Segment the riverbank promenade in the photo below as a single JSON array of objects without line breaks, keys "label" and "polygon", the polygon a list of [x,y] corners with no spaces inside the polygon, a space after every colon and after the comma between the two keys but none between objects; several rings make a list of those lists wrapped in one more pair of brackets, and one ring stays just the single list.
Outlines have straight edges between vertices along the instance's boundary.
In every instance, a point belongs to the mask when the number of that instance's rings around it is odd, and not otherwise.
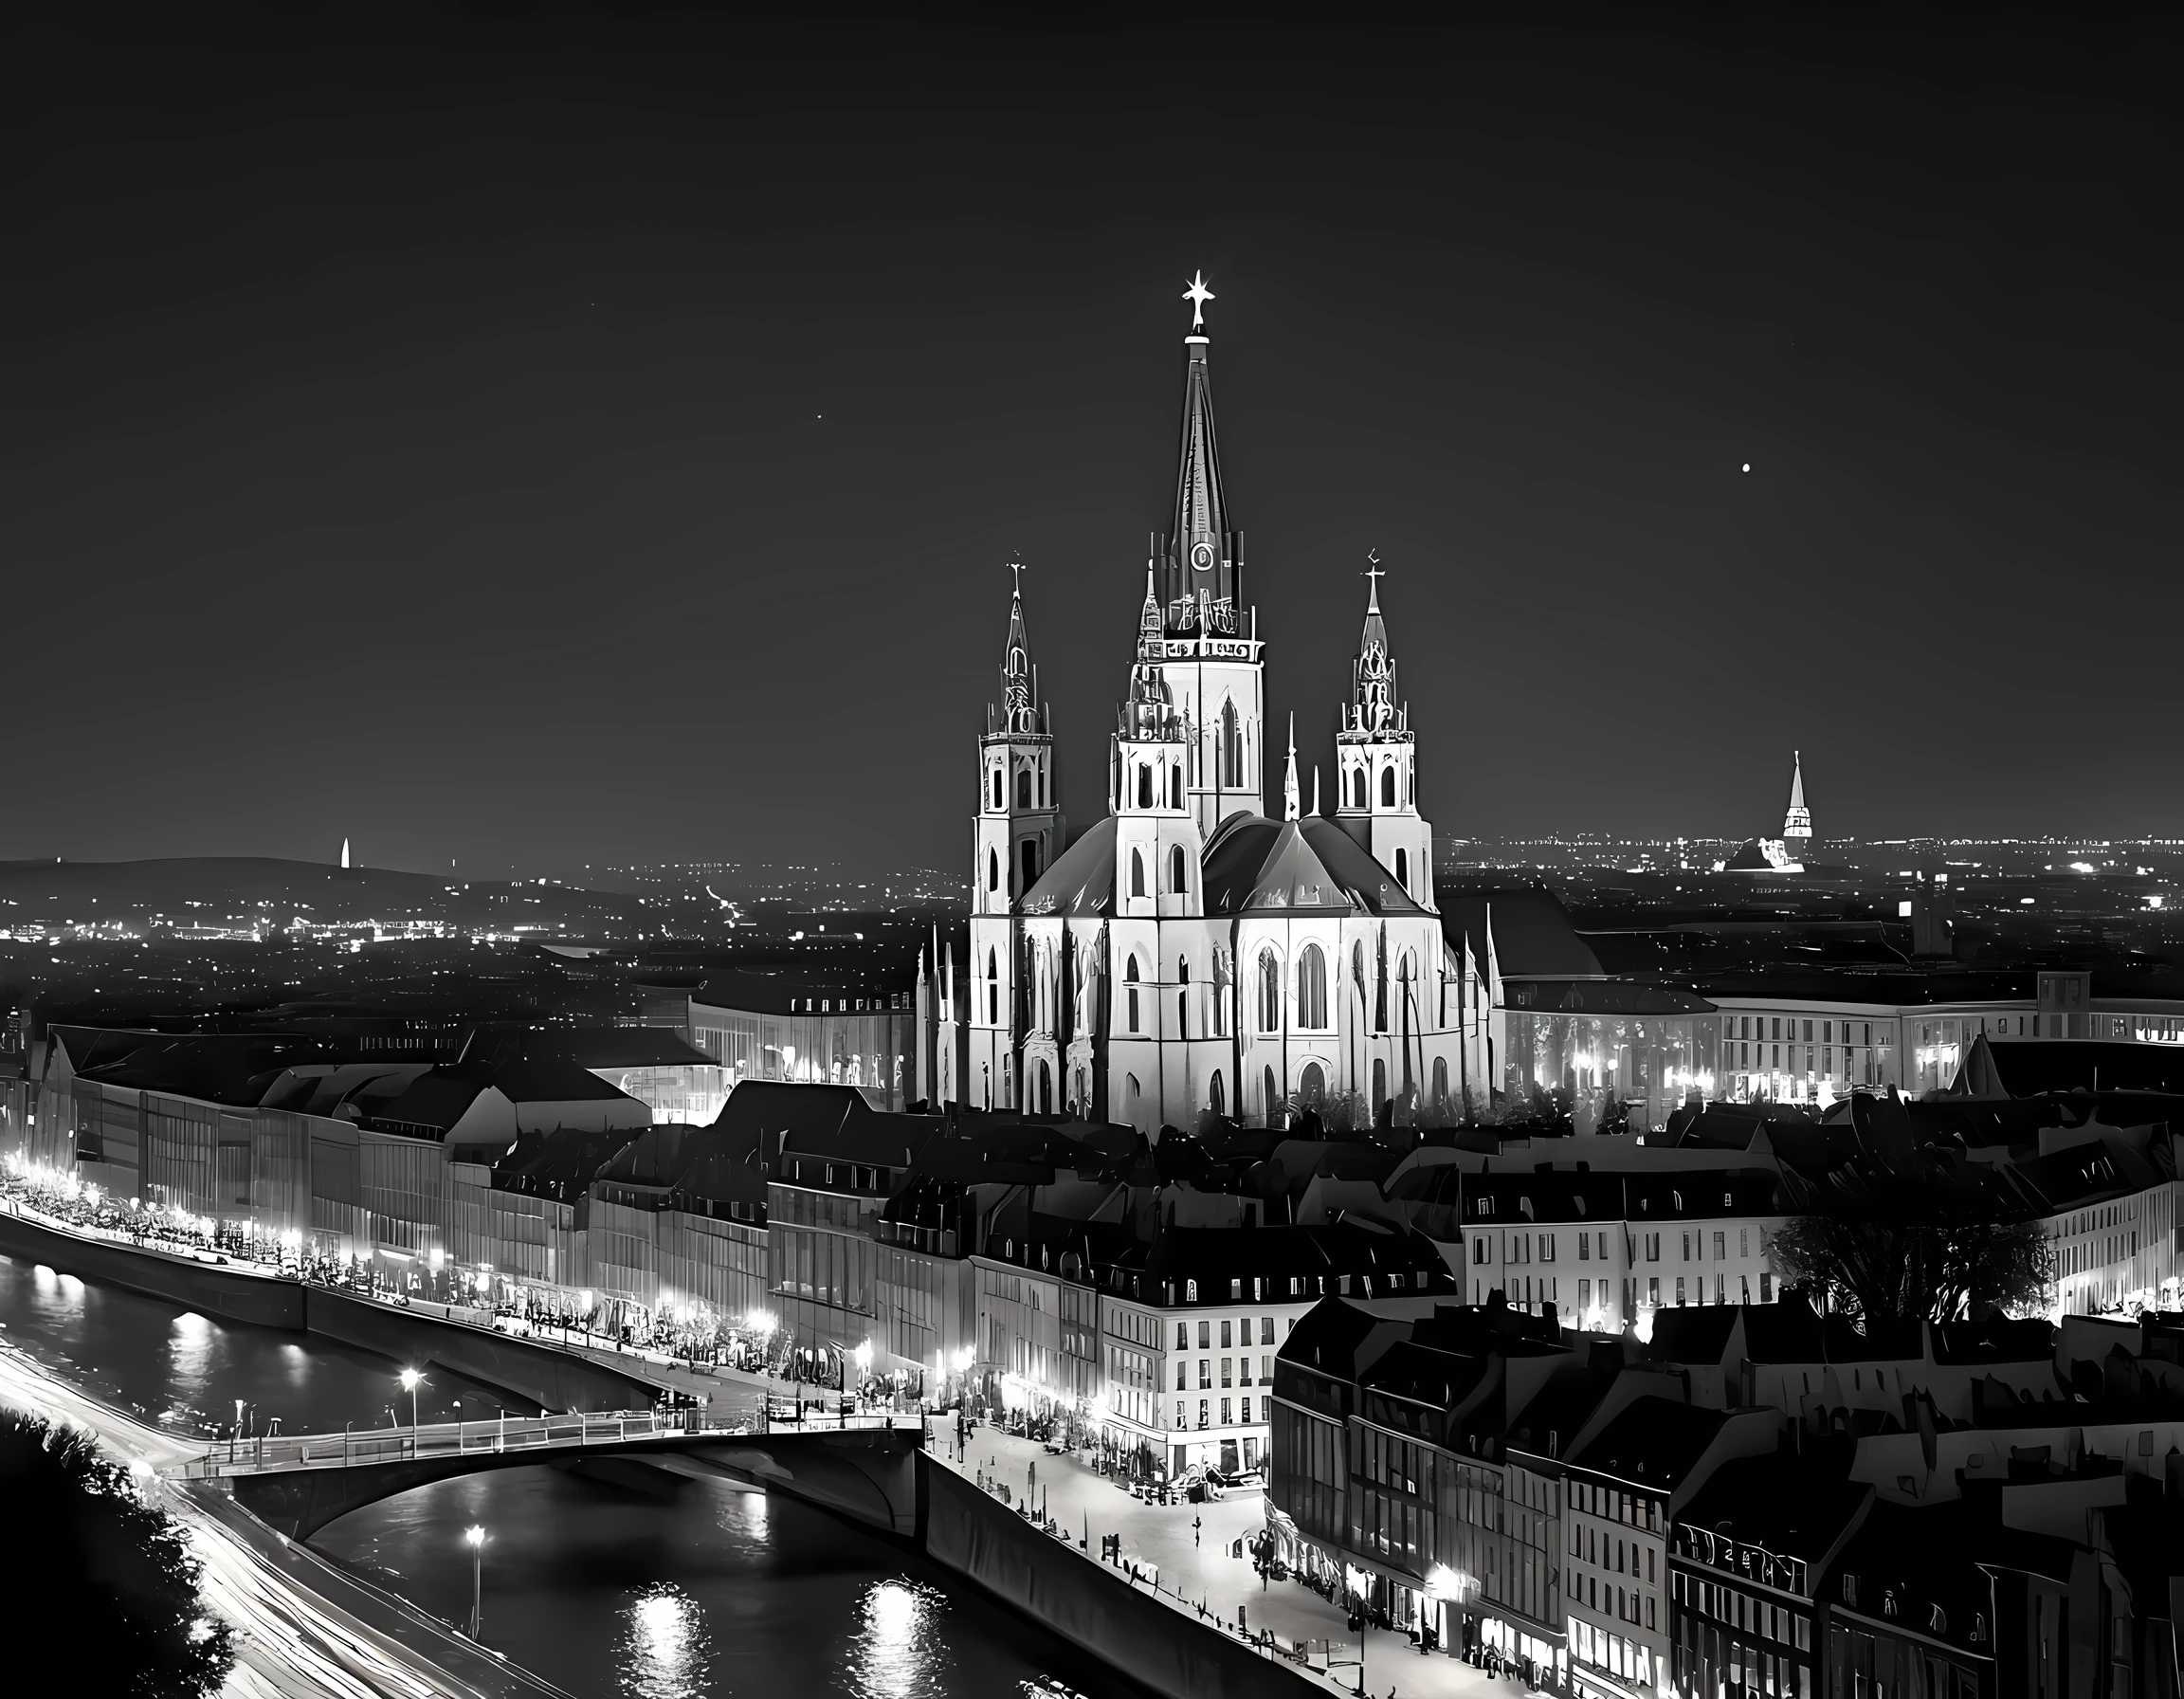
[{"label": "riverbank promenade", "polygon": [[1151,1590],[1174,1608],[1236,1638],[1275,1636],[1285,1651],[1303,1645],[1305,1656],[1282,1660],[1337,1692],[1399,1699],[1521,1699],[1524,1690],[1515,1678],[1496,1677],[1442,1652],[1424,1655],[1403,1633],[1365,1630],[1362,1682],[1358,1671],[1360,1636],[1347,1629],[1345,1609],[1295,1581],[1263,1581],[1249,1557],[1232,1554],[1265,1526],[1265,1503],[1261,1492],[1236,1493],[1221,1503],[1153,1505],[1140,1500],[1070,1453],[1049,1453],[1042,1444],[982,1426],[971,1432],[959,1460],[952,1416],[933,1419],[932,1456],[990,1492],[996,1483],[1007,1487],[1012,1507],[1028,1497],[1055,1522],[1072,1550],[1088,1535],[1084,1561],[1099,1563],[1104,1536],[1119,1535],[1121,1562],[1156,1575]]}]

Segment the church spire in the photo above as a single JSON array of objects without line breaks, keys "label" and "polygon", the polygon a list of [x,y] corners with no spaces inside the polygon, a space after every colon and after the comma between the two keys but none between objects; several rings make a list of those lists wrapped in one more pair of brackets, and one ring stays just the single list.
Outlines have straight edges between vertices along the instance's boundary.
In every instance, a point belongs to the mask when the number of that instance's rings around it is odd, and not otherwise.
[{"label": "church spire", "polygon": [[1803,792],[1801,766],[1801,752],[1793,751],[1793,773],[1783,834],[1786,844],[1793,851],[1810,843],[1812,834],[1811,816]]},{"label": "church spire", "polygon": [[1299,821],[1301,814],[1300,789],[1294,738],[1294,713],[1289,720],[1289,734],[1284,786],[1284,821]]},{"label": "church spire", "polygon": [[1356,728],[1373,736],[1399,728],[1404,718],[1385,620],[1377,600],[1377,579],[1386,574],[1379,566],[1376,550],[1369,552],[1369,601],[1354,671],[1353,713]]},{"label": "church spire", "polygon": [[1019,575],[1012,591],[1009,625],[1000,670],[1001,691],[998,729],[1007,732],[1031,733],[1039,730],[1034,672],[1028,651],[1028,640],[1021,594],[1020,567],[1011,562],[1011,570]]},{"label": "church spire", "polygon": [[[1173,528],[1158,554],[1162,556],[1161,599],[1178,630],[1199,624],[1199,605],[1206,603],[1205,620],[1225,634],[1234,632],[1239,595],[1240,539],[1231,531],[1220,469],[1210,387],[1210,342],[1200,320],[1185,339],[1187,360]],[[1186,295],[1202,313],[1204,301],[1213,299],[1200,277]]]}]

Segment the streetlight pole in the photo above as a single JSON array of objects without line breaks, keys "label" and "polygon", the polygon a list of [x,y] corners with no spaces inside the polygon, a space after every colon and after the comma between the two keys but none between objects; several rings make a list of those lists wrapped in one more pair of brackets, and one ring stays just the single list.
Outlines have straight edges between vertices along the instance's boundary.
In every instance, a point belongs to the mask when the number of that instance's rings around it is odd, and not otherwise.
[{"label": "streetlight pole", "polygon": [[422,1373],[413,1367],[402,1369],[399,1379],[400,1384],[410,1393],[412,1400],[412,1452],[415,1450],[419,1425],[418,1411],[418,1390],[423,1379]]},{"label": "streetlight pole", "polygon": [[482,1548],[486,1536],[482,1526],[474,1525],[465,1532],[464,1541],[473,1551],[474,1564],[474,1595],[470,1636],[475,1641],[482,1640]]}]

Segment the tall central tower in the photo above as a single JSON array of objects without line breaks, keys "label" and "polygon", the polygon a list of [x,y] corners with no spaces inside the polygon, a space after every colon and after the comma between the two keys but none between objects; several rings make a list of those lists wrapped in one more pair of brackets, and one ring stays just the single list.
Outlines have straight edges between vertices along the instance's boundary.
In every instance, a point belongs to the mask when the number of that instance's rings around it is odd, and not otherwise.
[{"label": "tall central tower", "polygon": [[1265,813],[1263,646],[1255,637],[1255,616],[1242,599],[1242,534],[1232,529],[1220,469],[1210,387],[1210,338],[1196,330],[1185,338],[1186,373],[1174,529],[1150,539],[1147,563],[1160,617],[1160,631],[1140,647],[1155,647],[1185,741],[1187,806],[1206,837],[1231,813]]}]

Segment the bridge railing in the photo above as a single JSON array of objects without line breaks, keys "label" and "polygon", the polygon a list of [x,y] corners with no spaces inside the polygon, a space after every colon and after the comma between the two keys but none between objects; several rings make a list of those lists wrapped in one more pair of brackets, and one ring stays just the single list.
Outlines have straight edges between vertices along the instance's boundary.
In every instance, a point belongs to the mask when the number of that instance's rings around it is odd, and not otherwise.
[{"label": "bridge railing", "polygon": [[416,1427],[290,1435],[266,1435],[220,1442],[173,1471],[186,1478],[213,1478],[292,1470],[358,1466],[506,1452],[610,1447],[620,1443],[670,1436],[732,1437],[767,1432],[784,1434],[923,1428],[923,1417],[882,1412],[813,1418],[804,1423],[777,1419],[763,1427],[755,1417],[734,1424],[707,1424],[696,1409],[664,1411],[592,1413],[430,1424]]}]

